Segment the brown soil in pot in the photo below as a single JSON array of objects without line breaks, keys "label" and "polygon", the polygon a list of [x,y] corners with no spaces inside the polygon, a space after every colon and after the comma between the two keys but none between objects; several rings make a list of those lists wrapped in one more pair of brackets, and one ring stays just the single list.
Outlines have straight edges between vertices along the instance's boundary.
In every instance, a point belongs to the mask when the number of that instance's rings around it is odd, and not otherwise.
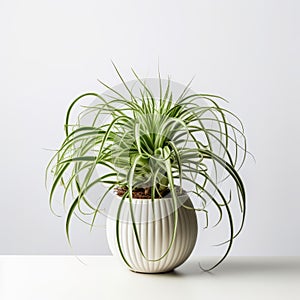
[{"label": "brown soil in pot", "polygon": [[[134,189],[132,193],[132,197],[136,199],[151,199],[151,187],[147,188],[138,188]],[[114,189],[117,195],[121,197],[125,194],[124,193],[128,191],[128,188],[126,187],[119,187]],[[155,198],[157,199],[161,198],[165,196],[170,193],[170,192],[169,188],[162,193],[161,197],[156,193],[155,194]],[[176,191],[178,195],[179,193],[179,188],[176,188]]]}]

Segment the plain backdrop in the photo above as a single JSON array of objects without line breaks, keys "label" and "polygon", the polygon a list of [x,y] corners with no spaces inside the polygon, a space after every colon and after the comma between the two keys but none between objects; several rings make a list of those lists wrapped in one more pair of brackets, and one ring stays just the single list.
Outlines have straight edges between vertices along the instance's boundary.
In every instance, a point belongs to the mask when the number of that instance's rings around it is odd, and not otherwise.
[{"label": "plain backdrop", "polygon": [[[56,149],[64,137],[63,126],[66,109],[73,99],[82,93],[92,91],[102,93],[103,89],[97,81],[97,77],[111,85],[120,84],[111,64],[111,59],[115,62],[126,80],[134,79],[130,67],[134,68],[141,77],[152,77],[157,75],[158,60],[163,77],[170,75],[174,81],[186,83],[195,75],[192,87],[196,91],[221,95],[230,100],[229,108],[241,117],[244,123],[250,151],[255,155],[256,161],[248,159],[241,173],[246,185],[248,201],[247,219],[244,230],[234,243],[231,255],[300,255],[299,146],[300,142],[299,121],[300,101],[299,94],[300,80],[300,23],[299,18],[300,2],[296,0],[229,0],[223,1],[205,0],[149,1],[117,0],[104,1],[98,0],[73,1],[39,0],[0,0],[0,110],[1,145],[0,150],[0,254],[109,254],[105,233],[104,224],[90,233],[89,228],[80,222],[73,222],[72,230],[73,249],[68,246],[64,230],[64,218],[57,218],[50,212],[47,192],[44,185],[45,168],[52,154],[48,149]],[[199,248],[205,256],[217,251],[209,243]],[[209,241],[200,230],[199,241]]]}]

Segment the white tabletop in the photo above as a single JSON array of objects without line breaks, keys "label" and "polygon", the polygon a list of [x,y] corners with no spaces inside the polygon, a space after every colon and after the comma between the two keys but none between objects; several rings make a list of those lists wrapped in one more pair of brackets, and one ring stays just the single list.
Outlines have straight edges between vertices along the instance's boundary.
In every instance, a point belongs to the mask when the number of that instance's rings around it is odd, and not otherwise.
[{"label": "white tabletop", "polygon": [[[0,256],[0,300],[54,300],[67,299],[74,300],[79,299],[100,300],[128,299],[132,300],[189,299],[237,299],[241,300],[254,299],[295,299],[300,300],[300,257],[230,257],[217,269],[211,272],[202,272],[198,265],[199,258],[192,257],[174,272],[163,274],[140,274],[132,272],[121,266],[117,260],[110,256],[80,256],[83,263],[73,256]],[[203,258],[202,262],[208,262],[211,258]]]}]

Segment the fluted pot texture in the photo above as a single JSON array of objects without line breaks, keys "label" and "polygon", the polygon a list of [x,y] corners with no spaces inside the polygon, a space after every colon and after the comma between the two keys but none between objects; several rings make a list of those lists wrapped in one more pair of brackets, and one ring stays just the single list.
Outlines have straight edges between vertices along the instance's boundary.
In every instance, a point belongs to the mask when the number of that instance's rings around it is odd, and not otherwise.
[{"label": "fluted pot texture", "polygon": [[[174,230],[175,215],[174,210],[174,204],[172,198],[155,199],[153,203],[150,199],[132,199],[131,213],[129,199],[125,199],[119,212],[119,221],[117,226],[116,218],[121,202],[121,197],[115,195],[109,213],[107,220],[107,235],[109,246],[113,254],[121,259],[133,271],[145,273],[158,273],[170,271],[182,264],[190,255],[195,245],[198,230],[196,214],[191,201],[187,194],[178,196],[179,201],[176,208],[178,212],[178,218],[176,234],[172,244],[171,243]],[[123,258],[119,249],[117,241],[117,229],[119,233],[119,244],[122,250]],[[132,220],[132,215],[134,217],[138,239],[136,237]],[[141,243],[139,248],[138,241]]]}]

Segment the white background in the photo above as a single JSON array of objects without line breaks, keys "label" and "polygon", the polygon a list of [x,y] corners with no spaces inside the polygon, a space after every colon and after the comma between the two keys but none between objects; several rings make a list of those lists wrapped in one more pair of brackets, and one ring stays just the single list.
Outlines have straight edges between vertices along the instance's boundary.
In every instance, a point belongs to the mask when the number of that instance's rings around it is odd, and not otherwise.
[{"label": "white background", "polygon": [[[196,91],[218,94],[230,100],[230,109],[239,115],[244,122],[250,150],[256,157],[256,164],[249,159],[241,172],[246,184],[248,200],[247,220],[244,230],[234,245],[232,255],[300,255],[300,245],[299,148],[300,138],[299,127],[300,23],[299,18],[300,2],[295,0],[243,1],[237,0],[215,1],[211,0],[145,1],[114,0],[108,1],[0,0],[0,65],[1,105],[0,128],[1,132],[0,167],[0,254],[70,254],[109,254],[104,228],[98,228],[90,234],[88,226],[75,222],[72,227],[73,251],[69,247],[65,238],[63,218],[57,218],[51,214],[48,204],[48,195],[44,185],[44,170],[52,154],[44,148],[56,148],[62,142],[64,118],[67,107],[73,99],[82,93],[90,91],[103,92],[96,79],[100,78],[112,86],[119,83],[110,61],[114,60],[126,80],[134,79],[130,70],[131,66],[143,77],[155,76],[159,59],[161,72],[178,82],[186,83],[196,74],[192,87]],[[211,254],[210,247],[204,247],[202,254]]]}]

